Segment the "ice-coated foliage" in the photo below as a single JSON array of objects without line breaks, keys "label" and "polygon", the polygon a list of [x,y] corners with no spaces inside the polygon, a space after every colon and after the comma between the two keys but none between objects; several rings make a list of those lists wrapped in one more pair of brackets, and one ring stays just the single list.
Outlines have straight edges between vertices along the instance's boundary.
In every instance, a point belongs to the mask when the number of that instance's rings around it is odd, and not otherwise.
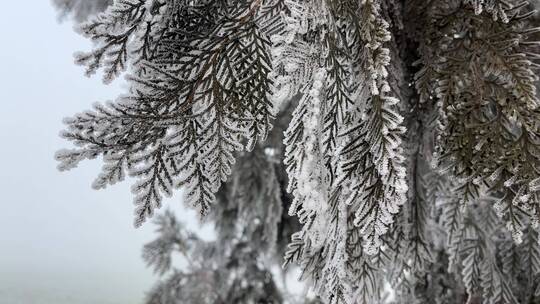
[{"label": "ice-coated foliage", "polygon": [[[252,239],[241,240],[227,239],[231,242],[225,248],[222,241],[209,242],[201,240],[194,234],[187,231],[169,210],[162,215],[158,215],[155,222],[158,227],[157,231],[158,235],[156,239],[145,245],[143,251],[143,260],[163,278],[148,292],[145,303],[150,304],[202,303],[262,303],[266,301],[270,303],[283,303],[282,295],[276,286],[271,274],[258,257],[258,250],[249,243]],[[180,257],[187,266],[180,269],[172,266],[172,259],[176,256]]]},{"label": "ice-coated foliage", "polygon": [[[62,136],[73,143],[75,148],[58,151],[59,169],[71,169],[84,159],[103,158],[103,169],[93,185],[97,190],[130,177],[134,178],[135,226],[139,226],[160,207],[163,197],[183,188],[186,202],[216,226],[217,241],[206,242],[189,232],[169,213],[157,217],[159,237],[144,248],[144,260],[164,277],[148,295],[147,303],[297,303],[276,279],[274,267],[284,258],[286,267],[299,267],[302,279],[322,303],[487,303],[540,303],[540,108],[537,93],[540,52],[540,17],[532,10],[540,4],[514,0],[138,0],[98,1],[91,5],[84,1],[54,0],[57,6],[82,20],[88,14],[106,9],[78,25],[78,31],[94,42],[94,49],[76,55],[76,62],[84,66],[88,75],[102,70],[106,84],[125,72],[130,89],[115,101],[96,104],[94,108],[67,119]],[[182,256],[189,266],[178,270],[170,264],[173,252]]]},{"label": "ice-coated foliage", "polygon": [[106,7],[112,4],[113,0],[52,0],[53,4],[58,8],[62,15],[73,15],[76,21],[82,21],[92,15],[102,11],[106,9]]}]

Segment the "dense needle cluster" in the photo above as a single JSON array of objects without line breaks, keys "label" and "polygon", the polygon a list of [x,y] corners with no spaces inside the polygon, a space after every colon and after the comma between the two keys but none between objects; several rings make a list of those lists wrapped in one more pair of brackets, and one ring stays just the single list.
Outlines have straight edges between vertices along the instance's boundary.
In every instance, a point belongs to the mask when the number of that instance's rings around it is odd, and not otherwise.
[{"label": "dense needle cluster", "polygon": [[[151,292],[148,303],[230,303],[287,302],[287,296],[273,280],[275,258],[285,256],[285,266],[298,265],[301,277],[323,303],[537,303],[540,299],[540,105],[536,91],[539,62],[539,22],[531,4],[515,0],[137,0],[98,1],[91,7],[83,1],[55,0],[60,9],[75,12],[81,19],[94,10],[105,10],[77,26],[80,33],[95,42],[92,51],[75,55],[89,75],[102,70],[106,84],[126,72],[130,90],[113,102],[96,104],[94,108],[67,119],[63,136],[76,146],[56,153],[62,170],[71,169],[84,159],[102,158],[105,166],[93,185],[97,190],[122,180],[128,175],[134,178],[135,226],[140,226],[175,189],[184,189],[186,203],[214,222],[218,239],[209,243],[187,235],[171,214],[158,217],[160,238],[145,247],[145,260],[161,274],[171,269],[170,255],[175,247],[190,263],[190,269],[175,272]],[[249,274],[252,285],[236,280]]]}]

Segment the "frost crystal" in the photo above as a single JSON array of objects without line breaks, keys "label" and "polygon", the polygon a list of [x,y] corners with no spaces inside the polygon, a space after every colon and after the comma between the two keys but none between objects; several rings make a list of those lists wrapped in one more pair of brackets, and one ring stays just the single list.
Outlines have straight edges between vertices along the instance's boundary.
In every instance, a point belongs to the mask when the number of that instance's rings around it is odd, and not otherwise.
[{"label": "frost crystal", "polygon": [[[81,22],[76,29],[95,44],[92,50],[75,56],[89,75],[102,70],[106,84],[127,72],[129,89],[122,97],[66,119],[62,136],[75,146],[58,152],[59,170],[69,170],[85,159],[103,158],[103,168],[91,186],[99,190],[132,176],[136,227],[160,209],[163,198],[183,188],[186,204],[197,209],[203,218],[214,221],[221,239],[209,245],[182,239],[185,244],[197,243],[211,252],[212,269],[194,265],[190,272],[172,275],[153,295],[174,294],[170,303],[258,302],[265,295],[253,291],[267,288],[277,302],[273,280],[264,280],[269,255],[285,254],[285,265],[298,264],[302,278],[324,303],[387,303],[388,289],[394,293],[392,303],[450,303],[467,298],[468,303],[539,303],[540,252],[537,232],[540,216],[540,116],[536,77],[540,62],[538,38],[540,19],[527,2],[508,0],[436,0],[432,1],[360,0],[247,0],[243,1],[177,0],[101,0],[91,4],[78,0],[53,0],[64,13],[74,13]],[[163,237],[149,249],[148,262],[160,269],[171,269],[166,254],[175,238]],[[174,220],[160,217],[164,235],[178,235]],[[191,274],[211,278],[209,285],[194,286]],[[194,295],[197,288],[213,295],[203,299]],[[221,290],[211,294],[211,284],[219,285]],[[87,19],[87,15],[94,11],[102,12]],[[227,297],[245,293],[247,298]],[[180,298],[181,291],[192,298]],[[208,275],[214,269],[220,276]]]}]

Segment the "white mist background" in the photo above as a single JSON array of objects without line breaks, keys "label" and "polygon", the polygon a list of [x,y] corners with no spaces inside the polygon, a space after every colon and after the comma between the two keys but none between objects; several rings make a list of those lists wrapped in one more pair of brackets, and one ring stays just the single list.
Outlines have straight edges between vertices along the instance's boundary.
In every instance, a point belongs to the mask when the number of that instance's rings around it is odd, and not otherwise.
[{"label": "white mist background", "polygon": [[[156,279],[141,260],[141,249],[144,243],[152,239],[154,226],[148,223],[139,229],[132,228],[133,208],[129,181],[96,192],[90,186],[101,165],[99,160],[90,161],[69,172],[61,173],[56,170],[55,150],[70,146],[57,135],[63,127],[62,118],[89,108],[93,102],[112,99],[122,91],[122,80],[107,86],[102,84],[99,75],[88,79],[83,74],[83,68],[73,64],[73,52],[90,49],[90,43],[75,33],[69,20],[58,22],[58,15],[48,0],[34,1],[4,1],[0,15],[0,277],[0,304],[68,304],[93,303],[108,304],[141,303],[144,294]],[[198,229],[194,214],[183,209],[180,199],[177,195],[163,204],[169,206],[194,229]]]}]

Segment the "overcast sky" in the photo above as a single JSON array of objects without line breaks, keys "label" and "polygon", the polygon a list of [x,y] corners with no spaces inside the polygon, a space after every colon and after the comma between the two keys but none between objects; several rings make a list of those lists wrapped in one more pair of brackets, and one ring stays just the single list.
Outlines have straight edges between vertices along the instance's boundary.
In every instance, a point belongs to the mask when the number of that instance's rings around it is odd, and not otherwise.
[{"label": "overcast sky", "polygon": [[[132,227],[132,199],[127,182],[105,190],[93,191],[90,185],[100,166],[99,161],[90,161],[68,173],[58,173],[53,154],[58,149],[69,145],[57,136],[62,127],[62,118],[87,108],[94,102],[114,98],[121,90],[122,83],[117,82],[110,86],[104,86],[98,76],[90,79],[83,76],[83,69],[73,64],[72,52],[88,49],[89,43],[74,33],[70,22],[57,23],[57,15],[48,0],[33,1],[3,1],[0,22],[0,195],[0,303],[20,304],[140,303],[145,290],[149,289],[155,279],[140,258],[141,246],[152,238],[153,225],[148,224],[137,230]],[[177,210],[182,210],[178,197],[167,204]],[[193,214],[179,213],[193,225]]]}]

